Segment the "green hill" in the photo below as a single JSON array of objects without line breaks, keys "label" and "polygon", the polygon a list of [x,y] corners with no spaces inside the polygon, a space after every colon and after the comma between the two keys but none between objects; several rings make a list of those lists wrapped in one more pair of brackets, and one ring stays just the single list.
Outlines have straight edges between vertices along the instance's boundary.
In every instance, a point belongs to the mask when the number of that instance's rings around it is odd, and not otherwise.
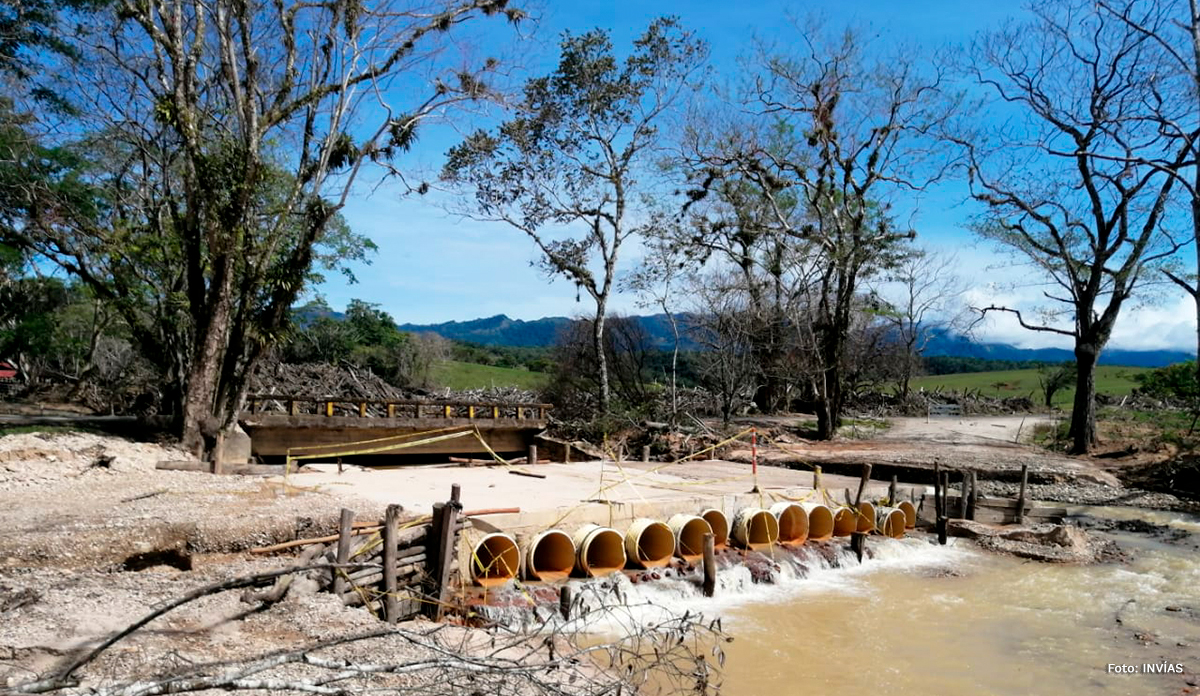
[{"label": "green hill", "polygon": [[549,375],[522,369],[498,367],[455,361],[445,361],[433,368],[433,381],[437,386],[455,389],[469,389],[511,386],[531,390],[538,390],[546,385]]},{"label": "green hill", "polygon": [[[1039,405],[1041,400],[1041,389],[1036,368],[998,371],[925,376],[916,378],[911,383],[912,390],[923,388],[929,392],[940,387],[946,390],[966,390],[979,391],[986,396],[1004,398],[1022,396],[1029,396]],[[1137,385],[1132,376],[1144,371],[1148,368],[1109,366],[1099,366],[1096,371],[1096,392],[1119,396],[1128,395]],[[1075,391],[1073,387],[1056,393],[1054,400],[1055,405],[1070,405]]]}]

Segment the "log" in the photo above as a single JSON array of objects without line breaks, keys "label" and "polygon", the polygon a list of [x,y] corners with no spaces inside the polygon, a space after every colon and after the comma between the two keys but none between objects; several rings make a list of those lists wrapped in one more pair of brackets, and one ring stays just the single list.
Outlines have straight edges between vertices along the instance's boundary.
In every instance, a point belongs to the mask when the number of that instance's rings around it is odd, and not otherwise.
[{"label": "log", "polygon": [[514,475],[536,478],[541,479],[545,479],[547,475],[543,474],[536,473],[515,469],[511,469],[507,472]]}]

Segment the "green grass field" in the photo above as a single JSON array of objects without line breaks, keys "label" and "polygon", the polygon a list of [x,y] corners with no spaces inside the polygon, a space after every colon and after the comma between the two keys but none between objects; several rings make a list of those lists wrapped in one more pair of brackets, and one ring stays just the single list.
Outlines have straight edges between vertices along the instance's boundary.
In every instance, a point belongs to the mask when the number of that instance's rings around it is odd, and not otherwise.
[{"label": "green grass field", "polygon": [[[1037,405],[1041,403],[1041,388],[1038,378],[1038,371],[1034,369],[1014,370],[943,375],[918,377],[912,381],[911,388],[933,390],[940,386],[945,390],[980,390],[984,396],[1005,398],[1019,396],[1030,396]],[[1099,366],[1096,375],[1096,391],[1118,396],[1128,395],[1137,385],[1132,376],[1144,371],[1148,368],[1109,366]],[[1057,392],[1054,399],[1055,405],[1069,405],[1073,399],[1074,387]]]},{"label": "green grass field", "polygon": [[445,361],[433,368],[433,380],[437,386],[453,389],[468,389],[511,386],[536,391],[546,385],[548,374],[512,368],[496,367],[455,361]]}]

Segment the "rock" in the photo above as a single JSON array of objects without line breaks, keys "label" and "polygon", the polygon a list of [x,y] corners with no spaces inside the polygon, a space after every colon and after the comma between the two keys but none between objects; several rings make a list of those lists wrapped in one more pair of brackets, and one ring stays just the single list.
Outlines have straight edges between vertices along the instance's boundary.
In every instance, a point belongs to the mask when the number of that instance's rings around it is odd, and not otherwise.
[{"label": "rock", "polygon": [[1112,543],[1102,543],[1088,535],[1086,531],[1073,526],[1040,524],[1017,527],[991,525],[965,520],[949,520],[948,529],[953,536],[975,539],[982,548],[1042,562],[1069,563],[1093,563],[1102,560],[1119,560],[1124,557]]}]

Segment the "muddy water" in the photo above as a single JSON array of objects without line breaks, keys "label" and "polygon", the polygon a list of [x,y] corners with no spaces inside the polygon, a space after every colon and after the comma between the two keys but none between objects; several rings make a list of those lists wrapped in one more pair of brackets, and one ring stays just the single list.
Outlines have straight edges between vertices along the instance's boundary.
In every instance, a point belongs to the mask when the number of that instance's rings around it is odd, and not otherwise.
[{"label": "muddy water", "polygon": [[[860,566],[845,556],[841,568],[811,567],[772,586],[754,585],[738,571],[724,571],[716,600],[703,600],[680,586],[637,589],[659,603],[721,615],[735,642],[726,645],[724,695],[853,693],[1026,695],[1031,694],[1181,694],[1200,669],[1200,519],[1123,510],[1088,510],[1088,514],[1142,519],[1192,534],[1173,543],[1141,534],[1111,533],[1132,558],[1130,563],[1083,567],[1042,564],[980,552],[963,541],[941,548],[922,538],[871,541],[877,557]],[[1187,674],[1145,674],[1145,663],[1183,664]],[[1132,665],[1139,673],[1110,673],[1109,665]]]},{"label": "muddy water", "polygon": [[[1083,567],[1039,564],[968,550],[966,543],[939,553],[916,539],[898,543],[877,542],[880,558],[860,571],[829,571],[816,583],[784,583],[770,601],[750,601],[725,611],[735,641],[728,646],[724,693],[735,695],[782,693],[992,694],[1001,695],[1094,693],[1109,694],[1179,694],[1187,684],[1179,674],[1109,673],[1109,665],[1134,665],[1144,671],[1144,663],[1181,663],[1192,674],[1200,670],[1200,558],[1191,546],[1159,542],[1140,535],[1117,535],[1120,544],[1134,552],[1132,564]],[[1172,527],[1200,529],[1196,520],[1173,519]]]}]

